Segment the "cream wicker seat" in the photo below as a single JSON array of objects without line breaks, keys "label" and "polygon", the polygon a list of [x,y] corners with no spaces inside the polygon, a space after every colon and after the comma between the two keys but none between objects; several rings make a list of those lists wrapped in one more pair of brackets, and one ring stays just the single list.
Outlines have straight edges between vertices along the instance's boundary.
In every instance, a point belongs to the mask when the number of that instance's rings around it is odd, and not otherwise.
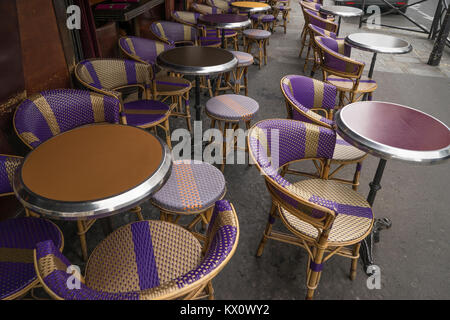
[{"label": "cream wicker seat", "polygon": [[227,200],[217,201],[207,233],[207,241],[203,249],[200,243],[190,232],[175,224],[163,221],[144,221],[128,224],[114,231],[96,247],[89,259],[84,278],[79,274],[74,275],[79,281],[79,288],[69,289],[67,284],[71,275],[65,272],[71,262],[58,251],[51,241],[38,243],[34,255],[34,262],[38,277],[45,289],[54,299],[77,300],[134,300],[214,298],[211,280],[223,269],[235,252],[239,236],[239,226],[237,217],[233,207]]}]

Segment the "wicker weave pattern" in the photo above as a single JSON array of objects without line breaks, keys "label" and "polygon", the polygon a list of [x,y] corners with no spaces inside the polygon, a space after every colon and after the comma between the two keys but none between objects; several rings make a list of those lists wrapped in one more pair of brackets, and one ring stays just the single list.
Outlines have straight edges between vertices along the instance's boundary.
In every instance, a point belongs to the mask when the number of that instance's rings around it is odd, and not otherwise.
[{"label": "wicker weave pattern", "polygon": [[212,7],[215,7],[221,10],[226,13],[232,13],[233,11],[231,6],[229,3],[229,2],[222,0],[206,0],[206,4]]},{"label": "wicker weave pattern", "polygon": [[62,248],[63,242],[62,235],[59,229],[51,222],[44,219],[26,217],[28,218],[21,218],[11,219],[0,222],[0,253],[2,253],[0,260],[0,299],[4,299],[21,293],[26,293],[27,289],[37,280],[36,274],[34,270],[33,255],[33,250],[37,242],[48,240],[52,240],[57,244],[58,248]]},{"label": "wicker weave pattern", "polygon": [[269,38],[271,34],[269,31],[257,29],[247,29],[243,31],[244,36],[251,38],[258,39],[264,39]]},{"label": "wicker weave pattern", "polygon": [[162,42],[138,37],[128,36],[120,38],[119,43],[120,47],[129,55],[140,60],[150,64],[155,64],[157,56],[164,51],[174,47],[175,46]]},{"label": "wicker weave pattern", "polygon": [[98,89],[102,89],[113,90],[119,87],[130,85],[142,84],[148,87],[151,82],[151,76],[147,65],[130,60],[116,59],[91,59],[81,61],[77,66],[76,72],[81,79],[83,81],[89,85]]},{"label": "wicker weave pattern", "polygon": [[172,12],[171,13],[171,17],[178,22],[181,23],[187,24],[191,26],[195,26],[201,14],[196,12],[182,11],[174,11]]},{"label": "wicker weave pattern", "polygon": [[58,90],[45,91],[33,96],[26,100],[18,107],[14,117],[14,125],[17,132],[24,142],[33,148],[55,135],[86,124],[104,122],[115,123],[119,123],[119,112],[120,104],[119,100],[113,97],[101,95],[84,90],[64,89],[56,89]]},{"label": "wicker weave pattern", "polygon": [[17,157],[4,155],[0,155],[0,195],[2,194],[9,193],[13,192],[13,180],[15,172],[21,163],[22,163],[23,159],[22,157]]},{"label": "wicker weave pattern", "polygon": [[151,32],[157,36],[160,40],[173,45],[179,42],[189,42],[194,45],[197,40],[197,30],[193,27],[179,23],[166,21],[159,21],[151,23],[150,28]]},{"label": "wicker weave pattern", "polygon": [[[335,39],[330,38],[326,37],[315,37],[315,41],[320,44],[326,50],[322,50],[323,56],[323,63],[328,69],[349,74],[356,74],[359,70],[359,65],[345,59],[346,57],[350,57],[351,51],[351,47],[346,44]],[[332,52],[333,54],[329,53]]]},{"label": "wicker weave pattern", "polygon": [[204,162],[196,163],[193,161],[188,160],[186,161],[174,161],[172,168],[172,173],[168,180],[160,190],[154,194],[152,201],[159,207],[163,209],[180,213],[185,213],[201,211],[210,207],[225,194],[225,180],[221,171],[209,164]]},{"label": "wicker weave pattern", "polygon": [[[66,285],[69,275],[61,270],[71,264],[55,247],[51,241],[39,242],[36,247],[37,268],[46,288],[54,296],[64,299],[76,300],[91,299],[95,300],[132,299],[156,299],[162,297],[179,297],[178,291],[191,283],[193,289],[206,284],[203,280],[209,281],[226,263],[237,246],[239,226],[235,212],[227,201],[218,201],[213,213],[212,222],[208,230],[208,241],[209,245],[204,260],[201,259],[201,247],[199,241],[188,231],[177,225],[161,221],[142,221],[127,225],[117,230],[102,242],[94,251],[88,264],[86,272],[86,286],[82,281],[80,289],[69,289]],[[153,278],[154,272],[152,268],[156,263],[158,278],[158,286],[135,291],[126,291],[110,292],[96,290],[90,287],[92,278],[103,272],[113,272],[107,265],[118,256],[110,257],[112,250],[120,252],[122,256],[136,252],[137,264],[148,269],[139,271],[139,277]],[[115,233],[130,233],[134,233],[132,240],[121,237],[116,237]],[[129,277],[133,270],[123,269],[122,279]],[[130,241],[134,244],[121,244],[122,241]],[[112,284],[106,284],[102,287],[117,287]],[[93,263],[97,259],[106,264]],[[128,287],[128,283],[123,283],[121,287]],[[150,239],[145,234],[152,235]],[[111,279],[112,283],[118,279]],[[57,259],[61,262],[51,261]],[[142,245],[141,249],[135,248]]]},{"label": "wicker weave pattern", "polygon": [[[331,84],[339,88],[340,89],[348,90],[348,91],[353,89],[354,83],[351,79],[341,77],[335,75],[327,77],[327,81]],[[358,86],[356,89],[357,92],[364,92],[373,91],[377,88],[377,84],[375,80],[370,79],[366,76],[362,76],[359,81]]]},{"label": "wicker weave pattern", "polygon": [[209,115],[221,119],[236,121],[242,120],[243,121],[248,121],[252,119],[255,115],[259,109],[259,104],[253,99],[242,95],[230,94],[224,94],[212,98],[207,101],[206,105],[206,109]]},{"label": "wicker weave pattern", "polygon": [[335,39],[336,39],[336,35],[335,33],[324,29],[318,26],[311,24],[309,24],[308,27],[313,30],[313,31],[315,34],[315,36],[329,37]]},{"label": "wicker weave pattern", "polygon": [[[334,181],[314,179],[301,181],[293,184],[296,188],[310,193],[310,201],[329,208],[336,212],[337,216],[333,223],[328,240],[331,242],[348,242],[360,238],[370,229],[373,218],[372,210],[366,200],[360,195],[349,188],[339,183]],[[313,238],[317,237],[319,233],[317,229],[288,212],[285,208],[280,211],[289,223],[297,230],[302,233]]]},{"label": "wicker weave pattern", "polygon": [[250,54],[245,52],[237,51],[229,51],[237,58],[238,62],[238,67],[242,67],[252,65],[254,60],[253,56]]},{"label": "wicker weave pattern", "polygon": [[218,14],[223,13],[223,10],[220,9],[216,7],[213,7],[206,5],[196,3],[192,3],[191,6],[192,10],[193,10],[196,12],[203,14]]},{"label": "wicker weave pattern", "polygon": [[310,10],[306,9],[305,12],[308,16],[308,23],[321,28],[322,29],[328,32],[335,33],[337,30],[337,25],[334,23],[328,20],[326,20],[326,15],[317,15],[317,12]]},{"label": "wicker weave pattern", "polygon": [[337,135],[335,151],[333,155],[333,160],[344,161],[358,159],[363,157],[367,154],[353,146],[348,143],[338,135]]},{"label": "wicker weave pattern", "polygon": [[257,22],[263,22],[261,23],[271,22],[275,20],[275,18],[273,15],[269,14],[253,14],[250,16],[251,20],[253,20]]}]

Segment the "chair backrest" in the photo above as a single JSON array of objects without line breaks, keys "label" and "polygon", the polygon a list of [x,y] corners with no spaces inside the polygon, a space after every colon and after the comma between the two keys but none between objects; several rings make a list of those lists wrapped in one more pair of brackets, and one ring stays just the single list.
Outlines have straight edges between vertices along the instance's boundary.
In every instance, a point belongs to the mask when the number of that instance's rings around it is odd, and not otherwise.
[{"label": "chair backrest", "polygon": [[10,155],[0,154],[0,196],[13,195],[13,180],[15,172],[22,162],[24,157]]},{"label": "chair backrest", "polygon": [[152,69],[148,64],[140,63],[135,61],[122,59],[87,59],[78,63],[75,68],[75,75],[77,79],[81,84],[90,89],[105,94],[113,94],[120,95],[116,90],[120,88],[132,86],[138,86],[145,89],[150,88],[153,75],[152,73]]},{"label": "chair backrest", "polygon": [[226,13],[231,13],[232,11],[232,7],[229,2],[228,2],[224,0],[206,0],[206,4],[212,7],[214,7],[219,9]]},{"label": "chair backrest", "polygon": [[155,21],[150,26],[150,30],[152,34],[160,40],[171,45],[184,44],[196,45],[197,41],[198,34],[197,29],[191,26],[180,23],[167,21]]},{"label": "chair backrest", "polygon": [[308,24],[311,24],[321,28],[331,33],[335,33],[333,38],[336,38],[337,28],[338,30],[338,25],[335,23],[318,16],[312,11],[310,10],[305,10],[305,12],[308,17]]},{"label": "chair backrest", "polygon": [[[236,250],[239,237],[239,225],[236,213],[232,205],[226,199],[216,202],[215,207],[207,233],[207,250],[202,260],[194,268],[175,278],[162,281],[154,281],[154,287],[133,291],[120,291],[112,292],[100,291],[88,286],[88,278],[86,278],[86,285],[83,277],[78,274],[74,276],[80,280],[80,289],[68,289],[67,282],[71,275],[66,272],[67,267],[71,265],[70,261],[58,251],[51,241],[47,241],[38,243],[34,252],[34,260],[38,277],[47,292],[55,299],[78,300],[114,300],[118,299],[127,300],[174,299],[185,295],[204,285],[219,273],[228,262]],[[116,233],[123,229],[133,229],[129,233],[143,230],[153,230],[162,224],[168,224],[167,222],[157,221],[141,221],[124,226],[114,232]],[[145,264],[147,268],[152,269],[152,275],[148,273],[133,275],[139,277],[139,283],[148,282],[148,279],[158,275],[153,268],[154,264],[149,265]],[[153,248],[151,241],[143,244],[149,246],[147,258],[152,259]],[[115,265],[111,264],[107,268],[114,269]],[[178,263],[183,264],[186,262],[181,259]],[[133,241],[139,238],[132,236]],[[174,269],[180,266],[174,265]],[[128,240],[119,239],[123,242]],[[170,233],[165,236],[170,237]]]},{"label": "chair backrest", "polygon": [[197,25],[198,19],[201,15],[201,14],[197,12],[183,11],[172,11],[171,14],[171,18],[176,22],[188,25],[193,27]]},{"label": "chair backrest", "polygon": [[197,3],[193,3],[192,2],[191,7],[192,10],[201,14],[217,14],[224,13],[222,12],[224,11],[219,8]]},{"label": "chair backrest", "polygon": [[281,80],[281,89],[286,101],[286,105],[288,109],[288,118],[316,124],[324,126],[328,128],[332,128],[334,122],[320,115],[312,110],[310,109],[321,109],[326,111],[327,113],[334,109],[336,101],[337,91],[336,87],[319,80],[299,75],[286,75]]},{"label": "chair backrest", "polygon": [[150,64],[155,66],[156,60],[158,55],[164,51],[169,49],[174,48],[174,46],[163,42],[149,39],[131,36],[128,36],[119,38],[119,46],[121,50],[127,57],[142,63]]},{"label": "chair backrest", "polygon": [[113,123],[119,123],[119,119],[120,101],[115,97],[94,93],[87,90],[63,89],[57,89],[39,93],[23,101],[16,109],[13,120],[15,130],[19,138],[30,148],[35,148],[43,142],[58,134],[86,124],[106,122]]},{"label": "chair backrest", "polygon": [[358,61],[350,58],[351,47],[345,44],[343,40],[337,40],[327,37],[314,37],[315,44],[321,53],[319,55],[321,68],[328,73],[340,76],[352,78],[360,78],[364,67],[364,63]]},{"label": "chair backrest", "polygon": [[316,37],[314,36],[329,37],[335,39],[336,39],[336,34],[312,24],[308,24],[308,28],[310,31],[312,38]]},{"label": "chair backrest", "polygon": [[300,189],[281,176],[278,169],[289,163],[306,159],[315,159],[323,162],[327,159],[331,159],[333,155],[337,136],[333,130],[312,124],[288,119],[267,119],[257,123],[249,130],[248,137],[249,152],[257,167],[264,176],[269,191],[274,201],[286,208],[294,215],[318,228],[326,229],[330,228],[335,216],[333,208],[316,197],[308,190]]}]

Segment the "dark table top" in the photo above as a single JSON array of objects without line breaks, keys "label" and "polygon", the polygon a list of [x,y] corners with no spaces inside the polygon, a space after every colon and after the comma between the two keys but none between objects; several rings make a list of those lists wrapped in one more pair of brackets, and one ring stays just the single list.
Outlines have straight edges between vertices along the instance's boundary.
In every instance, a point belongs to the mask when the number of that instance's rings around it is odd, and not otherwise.
[{"label": "dark table top", "polygon": [[113,2],[108,0],[93,6],[93,12],[95,20],[102,21],[129,21],[151,9],[152,8],[165,2],[165,0],[141,0],[137,3],[129,2],[127,8],[123,9],[96,9],[97,5],[107,4],[114,5],[120,4],[117,2]]},{"label": "dark table top", "polygon": [[357,147],[374,155],[386,159],[393,159],[428,164],[436,163],[450,158],[450,130],[446,125],[437,119],[421,111],[405,106],[386,102],[372,101],[365,101],[349,104],[336,113],[336,123],[338,132],[343,138]]}]

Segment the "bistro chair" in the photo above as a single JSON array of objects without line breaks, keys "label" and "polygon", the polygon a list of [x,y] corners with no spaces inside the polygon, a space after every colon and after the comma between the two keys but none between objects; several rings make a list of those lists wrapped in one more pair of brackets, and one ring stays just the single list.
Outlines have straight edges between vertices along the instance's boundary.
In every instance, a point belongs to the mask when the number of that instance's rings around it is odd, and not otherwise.
[{"label": "bistro chair", "polygon": [[[206,114],[211,118],[211,129],[216,128],[216,123],[218,128],[222,133],[223,140],[222,143],[222,152],[223,160],[221,166],[221,170],[223,173],[228,154],[226,153],[239,149],[238,142],[239,137],[232,136],[228,136],[227,129],[231,129],[234,132],[239,129],[240,121],[245,124],[246,129],[249,129],[251,125],[251,121],[255,116],[259,109],[259,105],[258,102],[251,98],[242,95],[234,94],[225,94],[214,97],[208,100],[206,104]],[[248,151],[248,147],[246,145],[244,151]]]},{"label": "bistro chair", "polygon": [[[324,37],[329,37],[337,40],[340,44],[342,46],[345,41],[344,39],[337,39],[335,33],[324,29],[312,24],[308,24],[308,30],[310,34],[310,38],[313,39],[317,36]],[[304,72],[306,72],[307,62],[312,58],[309,58],[309,53],[311,46],[313,50],[313,65],[311,71],[310,76],[313,77],[320,64],[319,53],[317,46],[315,44],[315,40],[309,43],[307,58],[305,59]]]},{"label": "bistro chair", "polygon": [[[57,89],[55,90],[45,91],[30,97],[22,102],[15,111],[13,121],[14,129],[17,135],[30,149],[34,149],[47,140],[54,136],[66,131],[88,124],[115,123],[120,123],[120,102],[115,96],[102,95],[85,90],[65,89]],[[77,220],[78,235],[80,239],[82,256],[85,261],[88,259],[86,233],[97,219],[91,219],[89,220]],[[140,206],[131,210],[138,215],[139,220],[143,220]],[[26,209],[27,216],[39,216],[39,215]]]},{"label": "bistro chair", "polygon": [[169,222],[178,223],[180,218],[188,216],[194,219],[185,227],[203,241],[204,236],[196,232],[196,226],[201,222],[203,226],[210,222],[211,213],[214,207],[214,203],[223,198],[226,192],[226,188],[225,179],[222,172],[209,163],[191,160],[179,160],[173,162],[171,174],[166,183],[151,197],[151,203],[160,210],[160,219]]},{"label": "bistro chair", "polygon": [[[176,22],[198,28],[201,32],[204,37],[214,37],[221,38],[221,30],[213,28],[208,28],[203,25],[198,23],[198,18],[202,15],[196,12],[182,11],[172,11],[171,14],[172,19]],[[238,34],[236,30],[225,30],[225,47],[228,47],[228,39],[231,39],[233,42],[235,50],[238,50]]]},{"label": "bistro chair", "polygon": [[220,14],[225,12],[221,9],[217,7],[203,4],[195,3],[196,2],[192,3],[191,4],[190,8],[195,12],[202,14]]},{"label": "bistro chair", "polygon": [[154,80],[155,82],[153,97],[155,99],[162,97],[160,100],[167,103],[167,100],[171,100],[170,106],[171,112],[170,116],[181,117],[186,119],[188,130],[191,131],[190,111],[189,100],[189,92],[192,87],[191,82],[183,78],[175,76],[155,74],[157,70],[156,61],[157,56],[162,52],[174,47],[163,42],[137,37],[127,36],[119,39],[119,46],[124,55],[129,58],[152,66]]},{"label": "bistro chair", "polygon": [[205,3],[209,6],[217,8],[221,10],[222,10],[223,13],[233,13],[233,8],[231,5],[231,1],[217,0],[206,0]]},{"label": "bistro chair", "polygon": [[[320,126],[295,120],[277,119],[269,119],[258,122],[250,129],[248,137],[250,153],[257,167],[263,176],[272,199],[272,205],[267,225],[257,251],[257,256],[261,256],[267,239],[272,239],[296,245],[304,248],[309,256],[306,275],[307,299],[312,299],[319,282],[324,263],[336,254],[352,259],[350,271],[350,278],[355,279],[360,243],[371,231],[374,219],[370,206],[364,198],[352,189],[336,181],[327,180],[326,178],[301,180],[294,183],[288,181],[279,173],[279,169],[288,164],[305,159],[314,159],[323,163],[328,159],[332,158],[336,142],[336,136],[334,131]],[[276,231],[272,228],[276,218],[280,218],[284,225],[290,233]]]},{"label": "bistro chair", "polygon": [[[241,90],[244,89],[245,95],[248,96],[248,67],[254,63],[254,57],[250,54],[245,52],[237,51],[229,51],[235,56],[238,61],[236,68],[232,71],[220,75],[216,85],[215,95],[219,95],[220,91],[225,91],[232,90],[236,94],[240,94]],[[225,85],[223,87],[221,80],[223,76]]]},{"label": "bistro chair", "polygon": [[372,93],[376,90],[377,86],[376,81],[362,75],[365,64],[356,60],[350,58],[351,47],[343,42],[327,37],[314,37],[315,43],[318,49],[318,56],[323,75],[323,79],[327,82],[337,87],[339,94],[339,108],[347,104],[360,100],[366,94],[368,94],[368,99],[372,100]]},{"label": "bistro chair", "polygon": [[[282,78],[280,84],[282,92],[285,98],[288,118],[306,122],[325,127],[334,130],[335,124],[332,119],[337,95],[336,87],[330,84],[314,79],[298,75],[287,75]],[[352,185],[353,190],[357,190],[363,161],[368,154],[352,146],[344,140],[336,133],[336,144],[334,150],[333,157],[325,162],[325,167],[321,168],[318,164],[318,162],[314,162],[317,170],[317,174],[311,175],[289,169],[287,164],[283,169],[283,174],[289,173],[320,177],[320,171],[330,180],[334,180]],[[345,166],[351,164],[356,164],[355,172],[352,180],[345,180],[337,178],[333,178],[337,172]],[[331,165],[339,165],[334,171],[330,172]],[[320,111],[324,116],[319,115]]]},{"label": "bistro chair", "polygon": [[[315,47],[314,36],[322,36],[322,34],[327,37],[332,37],[330,38],[336,39],[336,34],[338,25],[335,23],[312,14],[310,10],[305,10],[305,13],[308,17],[308,25],[306,25],[306,31],[309,35],[309,39],[307,44],[308,48],[304,66],[304,72],[305,72],[309,60],[313,60],[313,68],[312,70],[314,74],[318,66],[317,62],[317,50]],[[311,48],[313,48],[313,53],[314,55],[312,59],[309,58]],[[341,42],[341,46],[344,42],[344,39],[337,39],[337,41]],[[303,49],[302,46],[300,53],[300,55]],[[314,28],[309,27],[312,25]]]},{"label": "bistro chair", "polygon": [[[27,217],[21,217],[5,220],[0,222],[0,300],[10,300],[20,298],[24,296],[31,290],[37,286],[39,282],[34,269],[33,260],[33,253],[36,243],[47,240],[51,240],[55,243],[57,250],[61,251],[64,244],[62,232],[56,225],[46,219]],[[22,162],[24,158],[17,156],[0,154],[0,197],[14,195],[13,188],[13,180],[15,172]]]},{"label": "bistro chair", "polygon": [[255,43],[258,50],[258,56],[253,56],[258,62],[259,68],[260,70],[263,62],[263,60],[265,65],[267,65],[267,44],[268,40],[272,33],[266,30],[254,29],[247,29],[243,31],[244,39],[244,43],[246,43],[246,52],[252,54],[252,47]]},{"label": "bistro chair", "polygon": [[[87,59],[78,63],[75,68],[75,75],[77,79],[82,85],[91,90],[103,94],[119,97],[122,123],[142,128],[151,128],[156,132],[157,127],[161,128],[165,133],[167,145],[171,148],[170,129],[169,125],[170,107],[165,103],[155,100],[150,100],[154,95],[156,88],[153,79],[153,69],[146,63],[140,63],[135,61],[122,59]],[[123,101],[121,91],[131,89],[139,89],[138,99],[133,101]],[[146,95],[141,99],[142,92]]]},{"label": "bistro chair", "polygon": [[53,299],[66,300],[153,300],[214,298],[212,281],[227,264],[235,252],[239,237],[239,227],[237,215],[232,205],[228,201],[224,200],[216,203],[206,237],[207,241],[203,248],[198,240],[188,231],[177,225],[163,221],[144,221],[128,224],[114,231],[96,247],[89,259],[84,277],[78,274],[80,289],[69,289],[66,284],[71,276],[65,270],[72,263],[58,251],[52,241],[39,242],[34,253],[34,262],[39,279],[47,292]]}]

